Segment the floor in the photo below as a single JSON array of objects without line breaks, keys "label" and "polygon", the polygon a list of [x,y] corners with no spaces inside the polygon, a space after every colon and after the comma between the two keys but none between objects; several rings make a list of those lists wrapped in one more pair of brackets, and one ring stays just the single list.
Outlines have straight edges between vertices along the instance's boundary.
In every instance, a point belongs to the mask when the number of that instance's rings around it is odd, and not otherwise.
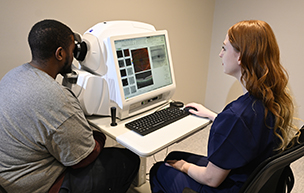
[{"label": "floor", "polygon": [[[170,152],[175,150],[179,150],[205,155],[207,154],[207,141],[209,134],[210,126],[206,127],[206,128],[192,136],[178,143],[173,145],[162,151],[158,153],[153,156],[147,158],[147,175],[149,172],[150,168],[154,165],[153,164],[164,159],[166,155]],[[299,193],[303,192],[304,176],[304,157],[303,157],[290,165],[293,171],[295,179],[295,184],[293,188],[292,193]],[[136,187],[132,186],[127,193],[151,193],[150,188],[150,186],[148,180],[149,175],[148,175],[147,176],[147,182],[143,185],[139,187]]]}]

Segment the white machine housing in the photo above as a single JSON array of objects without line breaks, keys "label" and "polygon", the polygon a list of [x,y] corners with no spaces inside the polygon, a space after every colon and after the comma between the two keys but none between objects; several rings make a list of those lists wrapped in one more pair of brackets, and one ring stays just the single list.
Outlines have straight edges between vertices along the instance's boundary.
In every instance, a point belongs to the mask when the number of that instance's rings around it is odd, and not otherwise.
[{"label": "white machine housing", "polygon": [[[87,53],[85,59],[78,63],[80,63],[79,69],[72,69],[78,74],[77,82],[71,86],[71,89],[78,98],[83,109],[86,115],[110,115],[110,107],[116,107],[117,111],[117,116],[120,120],[151,109],[152,108],[159,106],[169,101],[174,93],[176,87],[169,43],[167,32],[166,30],[156,31],[153,25],[140,22],[128,21],[111,21],[97,24],[85,32],[82,39],[87,45]],[[171,83],[160,88],[155,89],[150,92],[129,98],[125,97],[121,77],[118,61],[114,44],[113,42],[118,39],[128,38],[145,37],[159,34],[165,36],[165,43],[167,51],[168,68],[171,75]]]}]

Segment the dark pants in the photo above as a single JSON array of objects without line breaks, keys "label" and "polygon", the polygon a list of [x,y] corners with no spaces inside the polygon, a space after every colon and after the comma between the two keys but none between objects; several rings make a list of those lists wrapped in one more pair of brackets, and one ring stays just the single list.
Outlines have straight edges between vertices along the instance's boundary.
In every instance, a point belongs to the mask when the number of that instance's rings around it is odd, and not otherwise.
[{"label": "dark pants", "polygon": [[136,175],[137,175],[140,163],[140,159],[137,155],[126,149],[118,148],[104,148],[100,154],[94,162],[84,168],[76,169],[68,168],[63,182],[59,193],[101,193],[99,192],[105,193],[109,192],[118,193],[124,193],[127,191]]},{"label": "dark pants", "polygon": [[[198,192],[202,192],[203,185],[197,182],[190,177],[186,174],[175,169],[173,167],[167,166],[162,162],[158,162],[151,168],[150,173],[150,179],[151,191],[154,193],[180,193],[187,187]],[[203,156],[193,154],[184,152],[171,152],[166,158],[165,160],[178,160],[182,159],[188,162],[193,163],[200,166],[206,166],[208,162],[207,158]]]}]

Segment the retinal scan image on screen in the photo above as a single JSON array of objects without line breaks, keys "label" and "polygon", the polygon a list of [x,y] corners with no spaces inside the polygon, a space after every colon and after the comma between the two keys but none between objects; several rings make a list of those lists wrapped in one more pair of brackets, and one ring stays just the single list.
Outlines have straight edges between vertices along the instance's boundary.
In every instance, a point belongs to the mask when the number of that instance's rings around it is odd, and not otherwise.
[{"label": "retinal scan image on screen", "polygon": [[126,99],[163,87],[172,83],[171,72],[168,57],[165,36],[163,35],[158,35],[154,36],[142,37],[137,38],[118,40],[114,41],[120,72],[124,93]]}]

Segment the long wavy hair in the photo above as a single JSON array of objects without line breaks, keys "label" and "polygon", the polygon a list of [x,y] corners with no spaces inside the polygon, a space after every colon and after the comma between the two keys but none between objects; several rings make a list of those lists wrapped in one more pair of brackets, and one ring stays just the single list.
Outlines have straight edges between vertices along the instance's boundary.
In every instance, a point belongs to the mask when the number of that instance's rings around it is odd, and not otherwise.
[{"label": "long wavy hair", "polygon": [[269,111],[275,116],[274,134],[280,139],[281,143],[278,149],[283,150],[286,148],[290,140],[291,130],[294,129],[298,130],[293,124],[293,119],[294,107],[291,95],[290,95],[287,87],[288,81],[288,75],[280,61],[280,51],[274,34],[272,29],[266,22],[258,20],[248,20],[239,22],[231,27],[228,32],[229,41],[236,51],[240,53],[240,63],[242,69],[241,82],[250,94],[263,101],[265,108],[265,119]]}]

